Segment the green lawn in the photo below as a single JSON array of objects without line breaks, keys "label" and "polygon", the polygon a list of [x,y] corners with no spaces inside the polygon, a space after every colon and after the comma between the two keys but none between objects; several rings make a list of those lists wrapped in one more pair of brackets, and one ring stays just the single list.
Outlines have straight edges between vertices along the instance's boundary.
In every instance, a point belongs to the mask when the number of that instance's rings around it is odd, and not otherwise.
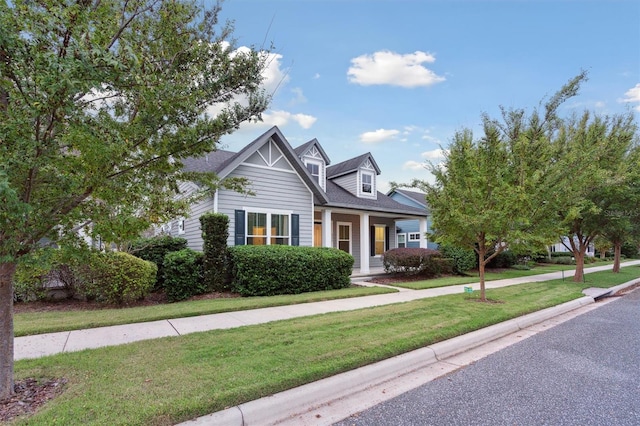
[{"label": "green lawn", "polygon": [[[16,314],[14,318],[15,337],[21,336],[134,323],[235,311],[343,298],[364,296],[392,292],[396,290],[379,287],[352,287],[347,289],[268,297],[237,298],[191,301],[143,307],[81,311],[56,311]],[[398,286],[413,289],[422,289],[473,283],[478,281],[478,276],[454,276],[407,283],[393,284]],[[574,270],[565,265],[546,265],[525,271],[512,269],[501,272],[487,274],[487,280],[521,277],[563,270]]]},{"label": "green lawn", "polygon": [[619,275],[608,272],[591,273],[587,284],[558,280],[487,290],[487,296],[504,303],[488,304],[470,302],[464,293],[348,312],[327,314],[251,326],[139,342],[125,345],[58,355],[15,362],[16,378],[42,378],[63,377],[69,380],[64,393],[44,406],[37,414],[16,423],[34,425],[71,424],[102,425],[168,425],[213,412],[384,359],[515,317],[581,297],[583,288],[597,285],[607,287],[640,277],[640,267],[626,267]]},{"label": "green lawn", "polygon": [[19,313],[14,316],[14,332],[16,337],[21,336],[108,326],[203,315],[234,311],[312,302],[335,299],[365,296],[393,292],[398,290],[378,287],[351,287],[345,289],[304,293],[303,294],[265,297],[230,298],[189,301],[141,307],[113,309],[66,311],[56,311],[25,313]]},{"label": "green lawn", "polygon": [[[576,266],[568,265],[557,265],[546,264],[536,266],[529,270],[524,270],[508,269],[501,272],[489,272],[485,273],[485,281],[516,278],[542,274],[553,272],[568,271],[574,271]],[[416,290],[440,287],[473,283],[480,282],[477,273],[475,275],[463,276],[456,276],[439,278],[395,284],[394,286],[412,289]],[[599,262],[597,263],[588,265],[586,268],[611,264],[613,262]]]}]

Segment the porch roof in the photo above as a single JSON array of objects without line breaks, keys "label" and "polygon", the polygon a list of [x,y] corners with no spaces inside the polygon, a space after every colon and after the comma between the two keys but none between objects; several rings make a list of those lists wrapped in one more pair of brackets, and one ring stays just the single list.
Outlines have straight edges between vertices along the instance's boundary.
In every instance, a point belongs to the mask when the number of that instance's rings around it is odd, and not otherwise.
[{"label": "porch roof", "polygon": [[324,204],[318,205],[318,207],[333,207],[376,212],[389,213],[419,217],[426,217],[428,214],[426,210],[401,204],[390,197],[378,191],[376,200],[357,197],[330,180],[327,180],[326,191],[329,202]]}]

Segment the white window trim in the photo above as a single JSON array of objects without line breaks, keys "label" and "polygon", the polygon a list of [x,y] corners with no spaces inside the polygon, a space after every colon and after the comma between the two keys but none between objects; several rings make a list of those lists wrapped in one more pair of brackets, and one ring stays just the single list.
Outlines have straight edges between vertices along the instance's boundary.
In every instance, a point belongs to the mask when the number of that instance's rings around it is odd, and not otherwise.
[{"label": "white window trim", "polygon": [[325,180],[324,175],[325,177],[325,165],[324,161],[315,159],[305,159],[304,165],[305,163],[305,169],[307,165],[308,164],[312,164],[317,165],[319,170],[318,171],[319,175],[318,176],[318,182],[322,189],[326,190]]},{"label": "white window trim", "polygon": [[[360,197],[372,198],[376,198],[376,180],[374,171],[363,170],[359,170],[358,189],[358,193]],[[363,176],[367,175],[371,177],[371,192],[363,192]]]},{"label": "white window trim", "polygon": [[412,232],[408,233],[408,240],[406,241],[419,241],[421,240],[421,236],[420,232]]},{"label": "white window trim", "polygon": [[[385,223],[374,223],[372,226],[377,229],[380,228],[384,229],[384,231],[382,235],[382,252],[383,253],[378,254],[372,257],[382,257],[382,254],[386,251],[385,249],[387,246],[387,228],[390,226]],[[377,240],[375,240],[375,235],[376,233],[374,231],[374,242],[373,240],[374,247]],[[389,246],[391,246],[391,241],[389,241]],[[391,238],[391,236],[388,237]]]},{"label": "white window trim", "polygon": [[340,238],[340,234],[339,232],[340,226],[347,226],[349,229],[349,253],[353,255],[352,247],[353,249],[353,227],[351,222],[336,222],[336,248],[339,248]]},{"label": "white window trim", "polygon": [[[294,212],[290,210],[267,209],[248,207],[243,207],[245,214],[245,244],[248,244],[248,238],[255,237],[264,237],[266,240],[266,245],[271,245],[271,238],[284,238],[281,236],[275,236],[271,235],[271,216],[272,214],[288,216],[288,235],[286,238],[289,240],[287,245],[291,246],[292,238],[292,223],[291,216]],[[249,233],[248,218],[249,213],[255,213],[266,214],[266,235],[262,236],[256,236]]]},{"label": "white window trim", "polygon": [[179,218],[177,224],[177,231],[178,235],[186,234],[185,233],[185,219],[183,218]]},{"label": "white window trim", "polygon": [[400,238],[401,236],[404,237],[404,249],[405,247],[406,249],[408,240],[407,239],[407,233],[397,233],[396,236],[396,246],[397,248],[401,248],[399,244],[400,244]]}]

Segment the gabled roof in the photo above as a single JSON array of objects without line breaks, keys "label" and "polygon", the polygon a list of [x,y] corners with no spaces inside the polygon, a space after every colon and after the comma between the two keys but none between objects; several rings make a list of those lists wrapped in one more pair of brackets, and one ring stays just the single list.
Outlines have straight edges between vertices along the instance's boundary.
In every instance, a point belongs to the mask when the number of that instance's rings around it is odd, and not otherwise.
[{"label": "gabled roof", "polygon": [[394,192],[417,203],[425,208],[427,208],[426,198],[426,194],[421,192],[406,190],[397,188],[389,191],[387,195],[391,196]]},{"label": "gabled roof", "polygon": [[195,171],[200,172],[213,171],[222,179],[226,177],[241,164],[245,161],[255,152],[267,142],[271,139],[273,140],[300,177],[311,190],[314,196],[316,201],[322,204],[326,203],[328,199],[325,193],[316,181],[311,177],[306,168],[300,159],[277,126],[274,126],[238,152],[234,153],[229,151],[215,151],[208,154],[203,157],[195,158],[188,158],[182,161],[186,171]]},{"label": "gabled roof", "polygon": [[218,173],[224,166],[224,164],[234,157],[238,153],[224,150],[216,150],[205,155],[205,156],[196,158],[190,157],[182,160],[185,171],[192,172],[214,172]]},{"label": "gabled roof", "polygon": [[311,147],[315,145],[315,146],[320,153],[324,160],[326,165],[330,165],[330,160],[328,156],[316,138],[315,138],[296,148],[295,147],[294,152],[299,156],[297,157],[302,157],[307,151],[311,149]]},{"label": "gabled roof", "polygon": [[378,175],[381,173],[380,169],[374,159],[370,152],[368,152],[359,156],[345,161],[332,166],[328,167],[326,171],[328,180],[337,177],[355,172],[359,171],[358,170],[367,159],[369,159]]},{"label": "gabled roof", "polygon": [[425,209],[413,207],[399,203],[388,196],[380,192],[377,193],[377,199],[369,199],[357,197],[330,180],[327,180],[326,191],[329,201],[326,206],[378,212],[393,213],[402,215],[421,216],[428,216]]}]

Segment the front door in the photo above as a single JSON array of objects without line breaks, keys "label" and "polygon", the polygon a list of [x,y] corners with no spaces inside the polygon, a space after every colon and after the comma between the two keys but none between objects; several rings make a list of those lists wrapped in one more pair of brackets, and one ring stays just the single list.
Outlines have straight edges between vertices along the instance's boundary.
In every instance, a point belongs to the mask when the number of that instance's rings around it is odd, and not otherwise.
[{"label": "front door", "polygon": [[322,235],[322,224],[320,223],[314,223],[314,247],[321,247],[323,246]]},{"label": "front door", "polygon": [[351,243],[351,223],[337,222],[337,246],[339,249],[351,254],[351,248],[352,250]]}]

